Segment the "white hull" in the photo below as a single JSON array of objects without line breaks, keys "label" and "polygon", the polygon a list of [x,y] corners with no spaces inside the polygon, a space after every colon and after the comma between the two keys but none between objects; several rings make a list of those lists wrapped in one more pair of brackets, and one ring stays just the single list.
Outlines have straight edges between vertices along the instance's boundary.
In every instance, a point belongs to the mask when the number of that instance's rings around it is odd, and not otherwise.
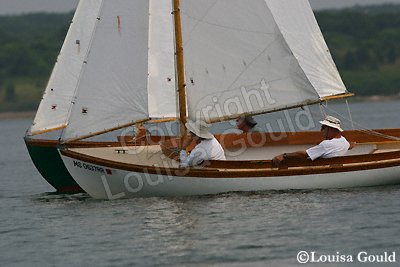
[{"label": "white hull", "polygon": [[90,195],[94,198],[99,199],[110,199],[127,198],[149,196],[181,196],[215,194],[226,192],[301,189],[327,189],[361,187],[389,185],[400,184],[400,166],[395,166],[372,169],[352,171],[315,174],[282,176],[256,177],[224,178],[215,177],[209,178],[172,175],[174,176],[152,174],[141,172],[133,172],[121,169],[98,165],[91,162],[72,158],[68,156],[61,155],[65,165],[78,184]]}]

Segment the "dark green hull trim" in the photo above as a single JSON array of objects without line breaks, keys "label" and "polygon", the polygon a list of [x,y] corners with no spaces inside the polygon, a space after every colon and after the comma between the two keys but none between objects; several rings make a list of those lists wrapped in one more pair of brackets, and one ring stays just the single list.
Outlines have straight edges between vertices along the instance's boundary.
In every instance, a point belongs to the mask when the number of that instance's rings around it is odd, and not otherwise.
[{"label": "dark green hull trim", "polygon": [[25,138],[25,143],[31,158],[35,166],[44,179],[57,190],[58,193],[77,193],[84,192],[74,180],[66,168],[58,152],[57,147],[58,142],[51,140],[37,140],[33,139]]}]

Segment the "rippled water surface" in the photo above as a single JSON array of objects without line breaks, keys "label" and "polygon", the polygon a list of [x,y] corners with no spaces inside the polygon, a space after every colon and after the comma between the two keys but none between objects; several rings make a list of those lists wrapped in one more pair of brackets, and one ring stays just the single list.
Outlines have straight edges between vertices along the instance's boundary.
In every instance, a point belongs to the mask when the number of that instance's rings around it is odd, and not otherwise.
[{"label": "rippled water surface", "polygon": [[[231,193],[214,196],[175,198],[143,198],[113,201],[97,201],[84,194],[72,195],[59,195],[52,193],[53,189],[40,176],[30,160],[22,139],[30,120],[2,120],[0,124],[0,167],[1,171],[0,200],[0,266],[223,266],[297,266],[296,254],[300,251],[314,251],[318,254],[331,255],[342,254],[356,256],[358,252],[365,251],[371,254],[380,254],[384,252],[397,252],[397,266],[400,261],[400,186],[340,190],[328,190],[240,193]],[[400,102],[393,101],[382,103],[355,103],[352,107],[354,119],[366,126],[379,128],[386,127],[400,127]],[[327,266],[344,266],[339,264]],[[342,106],[336,108],[344,110]],[[366,264],[352,264],[362,266]]]}]

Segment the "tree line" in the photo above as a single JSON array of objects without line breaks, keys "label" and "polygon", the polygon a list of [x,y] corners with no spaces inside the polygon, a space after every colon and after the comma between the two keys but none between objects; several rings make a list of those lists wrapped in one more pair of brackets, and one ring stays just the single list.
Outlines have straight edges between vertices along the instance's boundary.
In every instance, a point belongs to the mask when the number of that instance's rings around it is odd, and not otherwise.
[{"label": "tree line", "polygon": [[343,10],[320,11],[316,13],[317,19],[334,59],[348,89],[358,95],[391,95],[400,94],[400,5],[381,5],[383,6],[365,7],[361,7]]},{"label": "tree line", "polygon": [[38,13],[15,16],[0,16],[0,111],[36,110],[48,78],[55,62],[58,53],[61,47],[73,15],[72,13],[64,14],[56,14]]},{"label": "tree line", "polygon": [[[400,5],[383,5],[371,7],[358,7],[342,10],[331,10],[316,12],[316,17],[340,72],[349,90],[357,95],[387,95],[400,94]],[[0,16],[0,111],[9,110],[27,110],[36,108],[59,51],[61,47],[73,15],[72,13],[60,14],[37,13],[17,16]]]}]

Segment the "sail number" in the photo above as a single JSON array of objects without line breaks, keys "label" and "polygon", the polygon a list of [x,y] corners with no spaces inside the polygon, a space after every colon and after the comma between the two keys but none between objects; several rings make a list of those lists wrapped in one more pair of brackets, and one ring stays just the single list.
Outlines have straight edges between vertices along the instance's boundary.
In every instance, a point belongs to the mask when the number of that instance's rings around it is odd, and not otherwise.
[{"label": "sail number", "polygon": [[73,160],[74,167],[81,168],[91,171],[95,172],[104,173],[105,173],[105,170],[103,168],[99,167],[89,164]]}]

